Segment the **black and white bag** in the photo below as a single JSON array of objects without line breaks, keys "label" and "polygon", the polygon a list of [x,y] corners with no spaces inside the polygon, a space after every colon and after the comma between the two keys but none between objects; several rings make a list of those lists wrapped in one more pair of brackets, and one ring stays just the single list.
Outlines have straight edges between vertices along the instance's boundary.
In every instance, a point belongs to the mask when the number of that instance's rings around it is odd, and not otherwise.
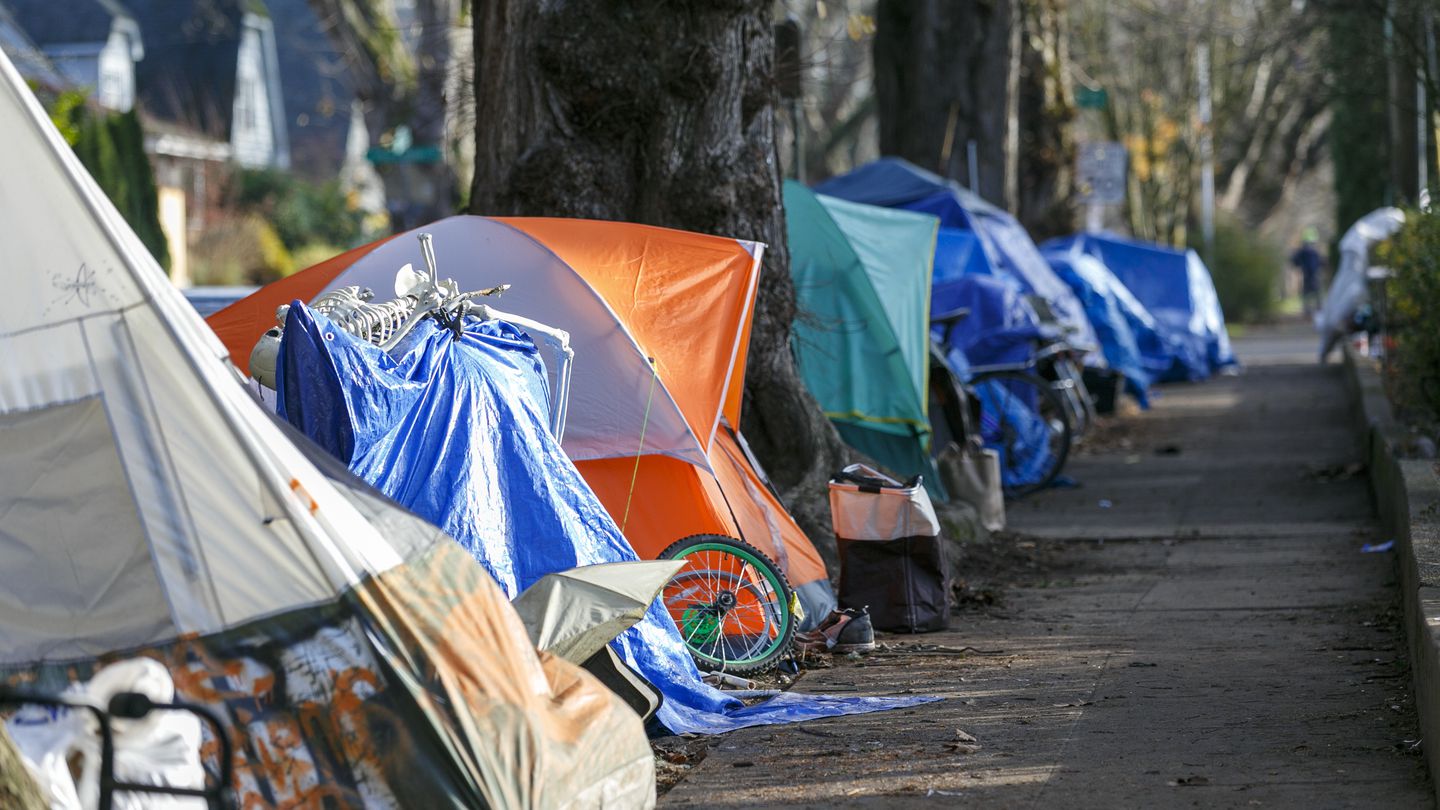
[{"label": "black and white bag", "polygon": [[904,484],[865,465],[855,464],[836,474],[829,483],[832,522],[838,543],[841,565],[839,600],[841,607],[868,607],[876,629],[897,632],[928,632],[947,628],[950,610],[948,568],[936,513],[918,477]]}]

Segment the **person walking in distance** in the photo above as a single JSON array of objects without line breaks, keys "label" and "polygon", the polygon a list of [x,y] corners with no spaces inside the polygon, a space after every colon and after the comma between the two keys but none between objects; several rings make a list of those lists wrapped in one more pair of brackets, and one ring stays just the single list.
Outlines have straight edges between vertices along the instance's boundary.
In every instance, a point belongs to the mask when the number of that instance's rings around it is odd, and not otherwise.
[{"label": "person walking in distance", "polygon": [[1305,315],[1310,318],[1319,307],[1320,293],[1320,272],[1324,262],[1316,247],[1319,235],[1313,226],[1305,229],[1301,246],[1290,256],[1290,263],[1300,270],[1302,285],[1302,301]]}]

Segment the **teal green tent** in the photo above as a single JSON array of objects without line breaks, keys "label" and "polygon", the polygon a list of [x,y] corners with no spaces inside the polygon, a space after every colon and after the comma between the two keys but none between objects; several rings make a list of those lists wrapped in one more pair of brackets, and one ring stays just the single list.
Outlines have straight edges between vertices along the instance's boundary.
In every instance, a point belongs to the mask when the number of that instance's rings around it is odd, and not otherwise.
[{"label": "teal green tent", "polygon": [[792,333],[801,376],[847,443],[903,476],[922,474],[933,497],[947,497],[931,457],[928,406],[930,284],[939,219],[926,214],[854,203],[816,194],[796,182],[786,182],[784,192],[792,275],[796,288],[800,313]]}]

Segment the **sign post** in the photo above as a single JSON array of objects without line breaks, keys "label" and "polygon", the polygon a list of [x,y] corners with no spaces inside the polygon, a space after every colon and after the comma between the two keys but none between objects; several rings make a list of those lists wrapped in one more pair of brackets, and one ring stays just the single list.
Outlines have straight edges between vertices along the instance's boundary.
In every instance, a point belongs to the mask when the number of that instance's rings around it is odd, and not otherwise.
[{"label": "sign post", "polygon": [[1122,204],[1125,198],[1128,155],[1123,144],[1116,142],[1096,141],[1079,144],[1077,158],[1077,188],[1079,201],[1086,205],[1086,231],[1092,233],[1102,229],[1104,206]]}]

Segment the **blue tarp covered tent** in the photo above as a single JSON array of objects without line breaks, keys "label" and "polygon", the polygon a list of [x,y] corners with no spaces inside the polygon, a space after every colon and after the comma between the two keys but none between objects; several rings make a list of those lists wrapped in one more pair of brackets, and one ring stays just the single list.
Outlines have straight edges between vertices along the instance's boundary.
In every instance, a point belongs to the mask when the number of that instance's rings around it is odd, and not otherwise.
[{"label": "blue tarp covered tent", "polygon": [[[972,231],[978,236],[979,244],[995,274],[1014,280],[1023,291],[1045,299],[1056,317],[1069,333],[1068,338],[1078,346],[1098,350],[1099,342],[1081,303],[1070,289],[1052,270],[1022,226],[1008,213],[992,205],[953,182],[897,158],[883,158],[816,186],[819,193],[859,202],[930,213],[940,218],[942,228]],[[1100,354],[1094,353],[1090,359],[1103,364]],[[943,239],[937,250],[944,249]]]},{"label": "blue tarp covered tent", "polygon": [[985,270],[988,264],[978,248],[966,248],[964,243],[979,244],[972,232],[950,230],[943,250],[945,261],[936,261],[932,277],[931,312],[939,314],[965,308],[969,315],[950,328],[933,327],[932,334],[946,348],[947,360],[956,351],[961,351],[968,366],[977,366],[1026,362],[1033,355],[1035,342],[1048,336],[1030,304],[1010,282]]},{"label": "blue tarp covered tent", "polygon": [[1085,306],[1110,367],[1124,375],[1127,391],[1144,407],[1149,408],[1149,386],[1167,374],[1176,361],[1176,353],[1170,342],[1160,335],[1152,316],[1099,259],[1073,249],[1046,245],[1042,252],[1060,277],[1072,288]]},{"label": "blue tarp covered tent", "polygon": [[[277,368],[279,413],[385,495],[449,532],[513,598],[546,574],[582,565],[637,560],[635,552],[548,430],[546,374],[538,352],[528,336],[506,323],[468,320],[460,336],[426,319],[390,354],[352,336],[296,300],[289,311]],[[751,708],[703,683],[671,617],[657,599],[644,620],[615,640],[615,651],[665,695],[656,719],[672,732],[717,733],[747,726],[877,710],[923,702],[931,698],[838,698],[787,693]]]},{"label": "blue tarp covered tent", "polygon": [[1213,282],[1208,269],[1193,250],[1181,250],[1107,234],[1085,234],[1052,241],[1046,245],[1059,250],[1074,250],[1097,257],[1153,316],[1162,333],[1180,350],[1179,362],[1163,380],[1203,379],[1222,368],[1236,363]]},{"label": "blue tarp covered tent", "polygon": [[978,236],[974,231],[956,228],[940,227],[937,237],[934,264],[934,284],[938,285],[967,275],[979,275],[994,276],[1011,281],[1015,284],[1017,290],[1026,290],[1025,286],[1008,273],[1002,272],[990,261]]},{"label": "blue tarp covered tent", "polygon": [[[953,262],[943,269],[937,266],[932,291],[932,308],[936,314],[965,308],[970,315],[949,326],[937,325],[931,329],[934,339],[941,344],[948,365],[964,380],[970,381],[971,367],[1024,363],[1033,354],[1036,341],[1047,335],[1027,300],[1006,280],[989,275],[963,272],[964,262]],[[1013,388],[1002,382],[981,382],[972,387],[983,406],[979,428],[984,444],[1000,451],[1002,483],[1009,488],[1037,482],[1050,464],[1049,428],[1037,412],[1038,405],[1031,390]],[[1000,437],[1002,431],[1013,434],[1003,443]]]}]

